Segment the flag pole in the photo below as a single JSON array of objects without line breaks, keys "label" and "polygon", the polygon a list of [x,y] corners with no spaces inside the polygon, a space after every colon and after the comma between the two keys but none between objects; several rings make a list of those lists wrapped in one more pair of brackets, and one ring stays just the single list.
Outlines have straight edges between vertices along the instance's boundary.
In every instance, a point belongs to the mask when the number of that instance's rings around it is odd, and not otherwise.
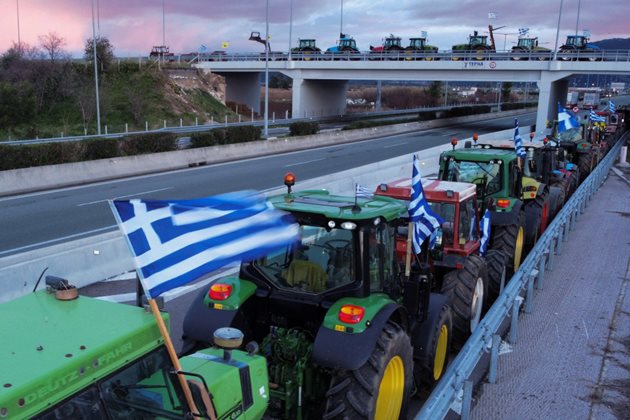
[{"label": "flag pole", "polygon": [[[148,302],[152,312],[155,318],[161,334],[164,340],[164,344],[167,350],[172,363],[177,375],[185,397],[192,413],[200,413],[196,406],[190,390],[189,385],[184,376],[180,374],[182,368],[176,353],[168,331],[165,324],[155,299],[149,299]],[[213,406],[210,405],[208,415],[212,420],[216,420],[216,417]],[[200,417],[193,414],[196,419]]]},{"label": "flag pole", "polygon": [[408,233],[406,251],[405,275],[407,277],[411,276],[410,275],[411,255],[412,244],[413,226],[413,222],[409,222],[408,227]]}]

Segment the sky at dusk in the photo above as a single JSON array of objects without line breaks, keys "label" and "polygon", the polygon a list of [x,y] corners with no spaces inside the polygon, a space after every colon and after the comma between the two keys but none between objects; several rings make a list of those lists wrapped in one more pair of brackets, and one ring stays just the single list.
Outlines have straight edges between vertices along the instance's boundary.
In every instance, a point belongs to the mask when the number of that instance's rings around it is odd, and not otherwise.
[{"label": "sky at dusk", "polygon": [[[408,37],[419,36],[421,31],[427,31],[429,43],[444,51],[454,44],[465,42],[472,30],[487,31],[488,24],[505,27],[496,31],[497,49],[510,48],[515,44],[519,27],[529,27],[531,35],[539,37],[541,44],[549,48],[554,47],[561,0],[531,0],[518,2],[503,0],[318,0],[268,0],[270,45],[273,51],[286,51],[289,46],[289,33],[292,26],[292,45],[296,46],[298,38],[315,38],[319,47],[323,49],[334,45],[341,27],[341,7],[343,3],[343,31],[353,36],[361,50],[368,50],[370,45],[377,45],[390,33],[402,37],[406,46]],[[204,43],[210,51],[220,49],[223,41],[229,42],[228,52],[262,51],[264,46],[247,41],[251,31],[260,31],[264,36],[266,0],[93,0],[98,12],[100,33],[109,39],[118,57],[146,56],[153,45],[162,45],[162,15],[164,3],[166,45],[175,53],[195,52]],[[18,10],[20,40],[36,47],[39,43],[39,36],[54,32],[66,39],[65,50],[75,56],[81,56],[86,39],[92,36],[92,0],[0,0],[2,13],[0,17],[0,52],[6,51],[18,38]],[[559,46],[568,34],[575,33],[578,8],[580,3],[579,32],[590,30],[592,40],[630,37],[630,0],[563,0]],[[488,12],[496,13],[496,19],[488,20]],[[293,11],[290,19],[291,3]]]}]

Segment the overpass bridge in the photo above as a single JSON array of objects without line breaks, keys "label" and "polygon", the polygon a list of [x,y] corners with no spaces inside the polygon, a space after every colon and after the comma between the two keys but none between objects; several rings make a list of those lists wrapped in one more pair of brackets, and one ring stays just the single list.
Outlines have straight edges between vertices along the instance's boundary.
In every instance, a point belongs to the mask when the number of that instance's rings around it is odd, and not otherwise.
[{"label": "overpass bridge", "polygon": [[442,53],[416,60],[383,58],[370,53],[340,54],[293,54],[289,56],[273,53],[266,62],[262,54],[251,54],[221,55],[218,61],[200,61],[195,67],[224,76],[226,80],[226,100],[245,104],[254,110],[260,111],[260,76],[266,69],[284,74],[293,80],[292,103],[292,116],[298,118],[317,116],[341,115],[345,112],[347,86],[349,80],[424,81],[518,82],[532,82],[537,84],[539,90],[537,127],[545,127],[546,120],[555,120],[557,114],[556,105],[558,101],[564,103],[568,90],[568,78],[573,75],[590,74],[630,75],[630,51],[617,51],[601,52],[595,55],[568,57],[564,55],[562,60],[558,60],[550,53],[536,54],[516,57],[511,52],[486,53],[481,60],[474,55],[467,56]]}]

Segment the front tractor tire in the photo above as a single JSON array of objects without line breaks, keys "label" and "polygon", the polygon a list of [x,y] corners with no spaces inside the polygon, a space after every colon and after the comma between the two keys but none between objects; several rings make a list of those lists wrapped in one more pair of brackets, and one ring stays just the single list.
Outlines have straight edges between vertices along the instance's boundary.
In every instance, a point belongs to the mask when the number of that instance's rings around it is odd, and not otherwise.
[{"label": "front tractor tire", "polygon": [[[409,337],[401,327],[392,322],[388,322],[383,329],[370,357],[364,365],[355,371],[339,370],[333,374],[330,387],[326,394],[327,399],[325,413],[322,419],[368,419],[381,420],[405,418],[406,408],[412,386],[412,372],[413,368],[412,349]],[[341,349],[338,351],[352,351],[352,349]]]},{"label": "front tractor tire", "polygon": [[466,258],[462,269],[451,271],[444,276],[441,293],[447,296],[450,301],[453,313],[453,326],[457,341],[463,342],[474,330],[480,322],[488,289],[487,268],[485,261],[480,257],[476,255],[471,255]]}]

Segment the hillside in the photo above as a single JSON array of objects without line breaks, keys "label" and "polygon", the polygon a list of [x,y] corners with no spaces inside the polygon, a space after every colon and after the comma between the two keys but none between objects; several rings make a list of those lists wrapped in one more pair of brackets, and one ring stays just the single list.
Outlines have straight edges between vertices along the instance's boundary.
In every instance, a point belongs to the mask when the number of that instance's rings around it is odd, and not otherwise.
[{"label": "hillside", "polygon": [[[213,120],[223,120],[225,115],[233,113],[224,105],[225,96],[223,79],[218,75],[207,74],[192,68],[160,68],[154,63],[140,66],[136,63],[114,62],[110,67],[99,71],[99,82],[101,129],[109,133],[140,130],[162,128],[166,119],[167,126],[180,126],[180,121],[185,125],[201,124]],[[31,59],[5,54],[0,59],[0,140],[20,138],[53,137],[64,135],[96,134],[96,107],[93,70],[88,64],[58,60],[54,61]]]},{"label": "hillside", "polygon": [[610,50],[630,50],[630,38],[614,38],[610,39],[606,39],[594,42],[592,43],[603,49]]}]

